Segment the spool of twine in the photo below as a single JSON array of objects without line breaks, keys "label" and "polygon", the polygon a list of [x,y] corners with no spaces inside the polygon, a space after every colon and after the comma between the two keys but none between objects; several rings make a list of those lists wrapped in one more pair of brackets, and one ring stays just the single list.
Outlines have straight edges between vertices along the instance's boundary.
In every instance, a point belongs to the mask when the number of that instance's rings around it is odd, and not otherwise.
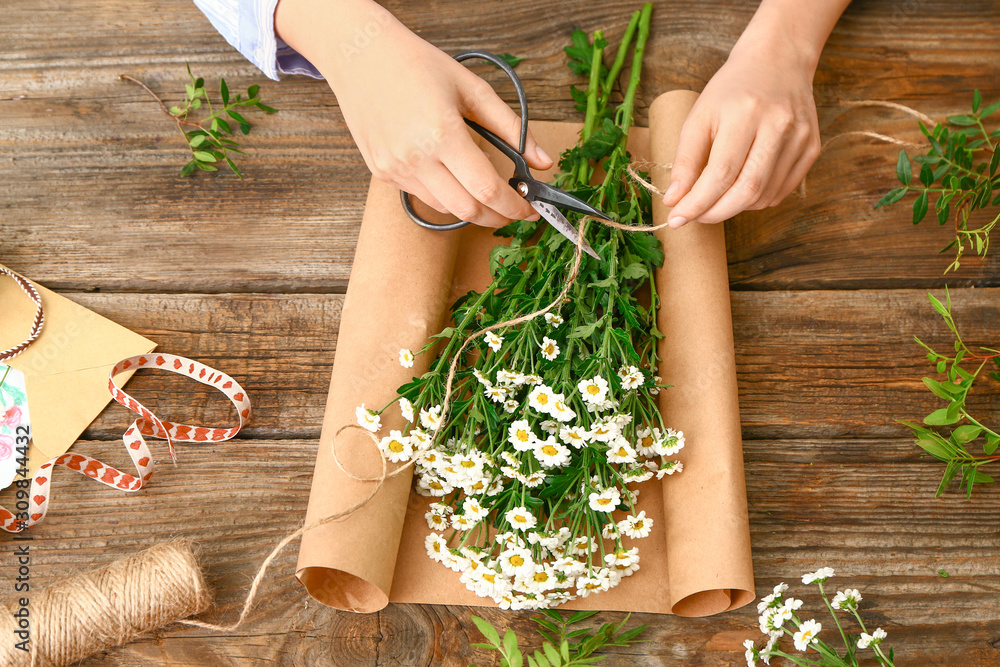
[{"label": "spool of twine", "polygon": [[[126,643],[156,629],[205,610],[213,600],[190,541],[172,541],[158,544],[148,549],[115,561],[101,568],[69,577],[36,592],[24,593],[0,606],[0,665],[7,667],[60,667],[73,664],[99,651]],[[25,630],[16,614],[27,608],[27,630],[30,634],[29,651],[19,650],[15,645],[22,640],[17,633]],[[28,598],[28,607],[21,607],[18,597]]]}]

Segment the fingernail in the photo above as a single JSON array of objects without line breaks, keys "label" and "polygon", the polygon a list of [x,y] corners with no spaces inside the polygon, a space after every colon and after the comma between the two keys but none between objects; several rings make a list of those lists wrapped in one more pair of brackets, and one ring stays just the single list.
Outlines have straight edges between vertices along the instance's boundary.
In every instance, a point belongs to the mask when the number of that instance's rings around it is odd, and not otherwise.
[{"label": "fingernail", "polygon": [[665,200],[669,199],[676,194],[680,186],[675,182],[670,184],[664,195]]},{"label": "fingernail", "polygon": [[676,229],[684,225],[687,221],[687,219],[681,216],[675,216],[668,219],[668,225],[672,228]]},{"label": "fingernail", "polygon": [[544,150],[540,146],[536,146],[536,154],[541,161],[546,162],[552,162],[552,160]]}]

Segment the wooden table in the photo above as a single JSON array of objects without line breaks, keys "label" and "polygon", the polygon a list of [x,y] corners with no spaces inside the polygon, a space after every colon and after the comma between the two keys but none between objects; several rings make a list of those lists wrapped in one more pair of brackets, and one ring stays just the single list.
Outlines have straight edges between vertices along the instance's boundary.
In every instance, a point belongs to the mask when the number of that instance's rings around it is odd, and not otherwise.
[{"label": "wooden table", "polygon": [[[270,83],[223,40],[190,2],[7,0],[0,41],[0,262],[155,340],[162,350],[211,363],[242,381],[254,400],[255,418],[237,442],[181,447],[179,467],[160,465],[152,484],[136,495],[119,494],[66,471],[57,475],[55,505],[34,533],[33,576],[38,585],[176,536],[194,537],[219,604],[206,618],[223,622],[234,618],[260,560],[303,518],[344,295],[369,176],[326,84],[299,77]],[[997,344],[1000,331],[1000,251],[984,262],[970,259],[958,275],[942,276],[947,231],[931,223],[912,228],[906,207],[874,211],[872,205],[892,184],[896,148],[853,137],[830,145],[808,176],[806,196],[731,222],[727,231],[757,591],[786,580],[801,595],[800,574],[824,565],[836,568],[838,585],[861,588],[868,620],[887,629],[901,665],[1000,665],[999,487],[982,487],[970,502],[955,491],[932,497],[943,467],[921,455],[896,418],[919,419],[936,404],[919,379],[931,370],[911,336],[948,346],[951,340],[924,293],[949,285],[970,342]],[[937,118],[967,110],[974,87],[990,101],[1000,97],[1000,5],[990,1],[876,0],[854,3],[830,39],[815,81],[823,136],[863,129],[919,140],[913,119],[885,109],[850,109],[837,101],[872,98],[912,105]],[[401,605],[370,615],[339,614],[310,600],[293,577],[295,547],[280,555],[247,624],[229,637],[178,625],[88,661],[86,665],[491,665],[494,657],[468,648],[477,637],[468,608]],[[388,2],[402,20],[448,52],[477,47],[526,56],[519,68],[539,119],[574,119],[562,49],[574,27],[620,35],[634,2],[439,1],[427,3]],[[139,87],[117,80],[125,72],[172,99],[183,89],[185,61],[211,82],[224,75],[234,89],[262,82],[263,97],[281,112],[256,121],[242,180],[226,175],[178,179],[186,152],[173,125]],[[723,61],[757,3],[658,2],[639,116],[656,93],[675,88],[700,89]],[[702,620],[645,615],[648,642],[611,657],[606,665],[741,665],[743,638],[758,636],[753,606]],[[129,384],[132,392],[175,418],[209,424],[229,423],[229,406],[221,397],[173,376],[142,374]],[[119,438],[129,416],[114,405],[95,421],[75,448],[111,462],[126,462]],[[480,610],[492,621],[528,632],[528,615]],[[0,555],[0,582],[13,575],[14,562],[8,537]],[[975,399],[979,410],[998,408],[995,389]],[[805,603],[830,628],[814,594]]]}]

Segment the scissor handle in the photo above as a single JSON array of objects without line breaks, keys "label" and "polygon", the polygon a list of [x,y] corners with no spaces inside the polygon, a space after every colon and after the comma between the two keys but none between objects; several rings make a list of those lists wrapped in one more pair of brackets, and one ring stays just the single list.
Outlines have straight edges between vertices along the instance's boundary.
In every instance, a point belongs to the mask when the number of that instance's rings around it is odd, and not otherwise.
[{"label": "scissor handle", "polygon": [[[517,155],[511,155],[511,147],[491,132],[469,120],[465,120],[471,127],[514,161],[516,170],[520,167],[520,162],[526,164],[523,157],[526,147],[528,124],[528,113],[526,97],[523,85],[514,70],[505,60],[494,54],[480,50],[470,50],[456,55],[455,60],[459,62],[475,58],[486,60],[497,66],[506,73],[514,85],[519,100],[521,125]],[[436,224],[422,218],[414,209],[411,202],[409,193],[400,191],[402,205],[404,210],[413,222],[425,228],[440,231],[454,230],[469,225],[470,221],[459,221],[442,224]]]}]

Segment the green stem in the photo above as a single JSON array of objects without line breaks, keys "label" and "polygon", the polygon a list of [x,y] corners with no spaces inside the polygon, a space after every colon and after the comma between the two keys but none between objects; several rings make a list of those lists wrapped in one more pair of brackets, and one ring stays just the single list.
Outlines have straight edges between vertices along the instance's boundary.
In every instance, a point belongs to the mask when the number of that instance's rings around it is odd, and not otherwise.
[{"label": "green stem", "polygon": [[620,125],[623,131],[622,147],[624,145],[633,122],[633,116],[635,99],[640,80],[642,68],[642,63],[650,31],[651,15],[653,7],[653,3],[647,3],[642,7],[638,28],[638,34],[628,86],[622,103],[617,112],[622,114]]},{"label": "green stem", "polygon": [[[584,124],[581,134],[581,145],[591,136],[596,121],[600,86],[600,78],[604,47],[598,46],[598,42],[603,40],[603,32],[599,30],[593,34],[594,47],[592,54],[590,77],[587,92],[587,104]],[[586,158],[582,158],[578,170],[578,183],[583,184],[588,183],[590,178],[589,162]]]},{"label": "green stem", "polygon": [[615,82],[620,74],[628,54],[628,50],[639,23],[641,11],[635,11],[632,16],[621,41],[613,64],[604,82],[603,89],[599,104],[600,107],[606,107]]}]

